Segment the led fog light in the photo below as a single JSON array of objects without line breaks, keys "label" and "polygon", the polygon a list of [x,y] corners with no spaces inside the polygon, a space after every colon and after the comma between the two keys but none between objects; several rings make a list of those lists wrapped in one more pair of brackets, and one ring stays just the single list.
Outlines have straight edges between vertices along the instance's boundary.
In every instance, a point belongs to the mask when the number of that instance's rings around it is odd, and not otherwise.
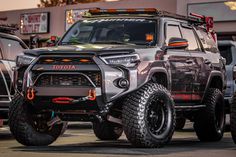
[{"label": "led fog light", "polygon": [[124,78],[120,78],[117,82],[118,87],[123,88],[128,88],[129,86],[129,81],[128,80]]}]

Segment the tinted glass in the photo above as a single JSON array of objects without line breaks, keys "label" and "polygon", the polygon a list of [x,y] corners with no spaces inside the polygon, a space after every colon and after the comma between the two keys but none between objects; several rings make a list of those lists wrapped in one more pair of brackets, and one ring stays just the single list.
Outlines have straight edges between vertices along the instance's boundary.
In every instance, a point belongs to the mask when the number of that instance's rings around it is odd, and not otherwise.
[{"label": "tinted glass", "polygon": [[140,19],[99,19],[97,20],[84,20],[79,22],[72,27],[67,33],[59,44],[81,44],[86,43],[107,44],[111,43],[116,44],[126,44],[149,45],[156,45],[156,21],[152,20]]},{"label": "tinted glass", "polygon": [[2,51],[4,59],[9,60],[15,60],[17,55],[22,52],[22,51],[24,48],[23,46],[19,41],[11,39],[5,38],[0,38],[0,42],[2,49]]},{"label": "tinted glass", "polygon": [[193,29],[187,28],[183,28],[182,30],[183,38],[188,40],[188,42],[189,46],[188,46],[187,50],[194,51],[198,51],[200,50],[196,39],[195,35],[193,31]]},{"label": "tinted glass", "polygon": [[218,52],[218,49],[216,44],[210,33],[207,33],[206,30],[204,30],[200,28],[195,28],[197,29],[197,33],[205,50],[208,51],[210,51],[216,53]]},{"label": "tinted glass", "polygon": [[226,60],[226,65],[227,65],[231,64],[232,60],[232,57],[231,46],[219,46],[220,53],[222,57],[224,57]]},{"label": "tinted glass", "polygon": [[182,37],[181,33],[179,27],[180,26],[174,25],[168,25],[166,32],[166,43],[169,43],[169,39],[173,37],[183,38]]}]

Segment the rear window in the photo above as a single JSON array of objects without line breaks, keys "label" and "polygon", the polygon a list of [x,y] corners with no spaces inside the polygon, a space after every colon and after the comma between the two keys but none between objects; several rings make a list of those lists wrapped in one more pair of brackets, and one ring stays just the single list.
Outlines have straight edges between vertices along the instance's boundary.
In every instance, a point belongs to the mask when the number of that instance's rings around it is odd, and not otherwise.
[{"label": "rear window", "polygon": [[231,64],[232,60],[231,46],[219,46],[219,48],[221,56],[225,58],[226,60],[226,65],[227,65]]},{"label": "rear window", "polygon": [[207,33],[206,30],[204,30],[200,28],[195,28],[198,30],[196,31],[200,39],[203,46],[206,51],[210,51],[216,53],[218,52],[218,50],[217,46],[210,33]]}]

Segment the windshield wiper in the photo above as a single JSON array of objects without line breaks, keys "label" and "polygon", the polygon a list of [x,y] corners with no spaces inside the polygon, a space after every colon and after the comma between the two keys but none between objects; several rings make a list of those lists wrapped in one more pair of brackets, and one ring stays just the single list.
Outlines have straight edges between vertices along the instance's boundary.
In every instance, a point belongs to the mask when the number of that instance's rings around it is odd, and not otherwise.
[{"label": "windshield wiper", "polygon": [[92,42],[92,44],[120,44],[123,45],[121,44],[130,45],[136,45],[132,43],[130,43],[119,41],[94,41],[96,42]]},{"label": "windshield wiper", "polygon": [[86,44],[84,42],[74,41],[70,41],[68,42],[62,42],[59,44],[64,45],[71,45],[82,44]]}]

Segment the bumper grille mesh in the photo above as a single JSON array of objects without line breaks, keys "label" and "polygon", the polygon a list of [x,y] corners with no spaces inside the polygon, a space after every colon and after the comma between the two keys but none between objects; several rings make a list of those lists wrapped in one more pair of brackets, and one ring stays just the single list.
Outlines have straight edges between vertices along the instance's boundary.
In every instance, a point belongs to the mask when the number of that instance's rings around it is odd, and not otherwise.
[{"label": "bumper grille mesh", "polygon": [[[73,87],[77,87],[84,86],[84,87],[88,86],[92,86],[92,85],[88,79],[85,76],[77,74],[45,74],[40,77],[36,83],[36,86],[41,87],[50,87],[52,86],[57,87],[64,86]],[[101,74],[98,72],[83,72],[83,74],[87,75],[96,86],[99,87],[101,86]]]}]

